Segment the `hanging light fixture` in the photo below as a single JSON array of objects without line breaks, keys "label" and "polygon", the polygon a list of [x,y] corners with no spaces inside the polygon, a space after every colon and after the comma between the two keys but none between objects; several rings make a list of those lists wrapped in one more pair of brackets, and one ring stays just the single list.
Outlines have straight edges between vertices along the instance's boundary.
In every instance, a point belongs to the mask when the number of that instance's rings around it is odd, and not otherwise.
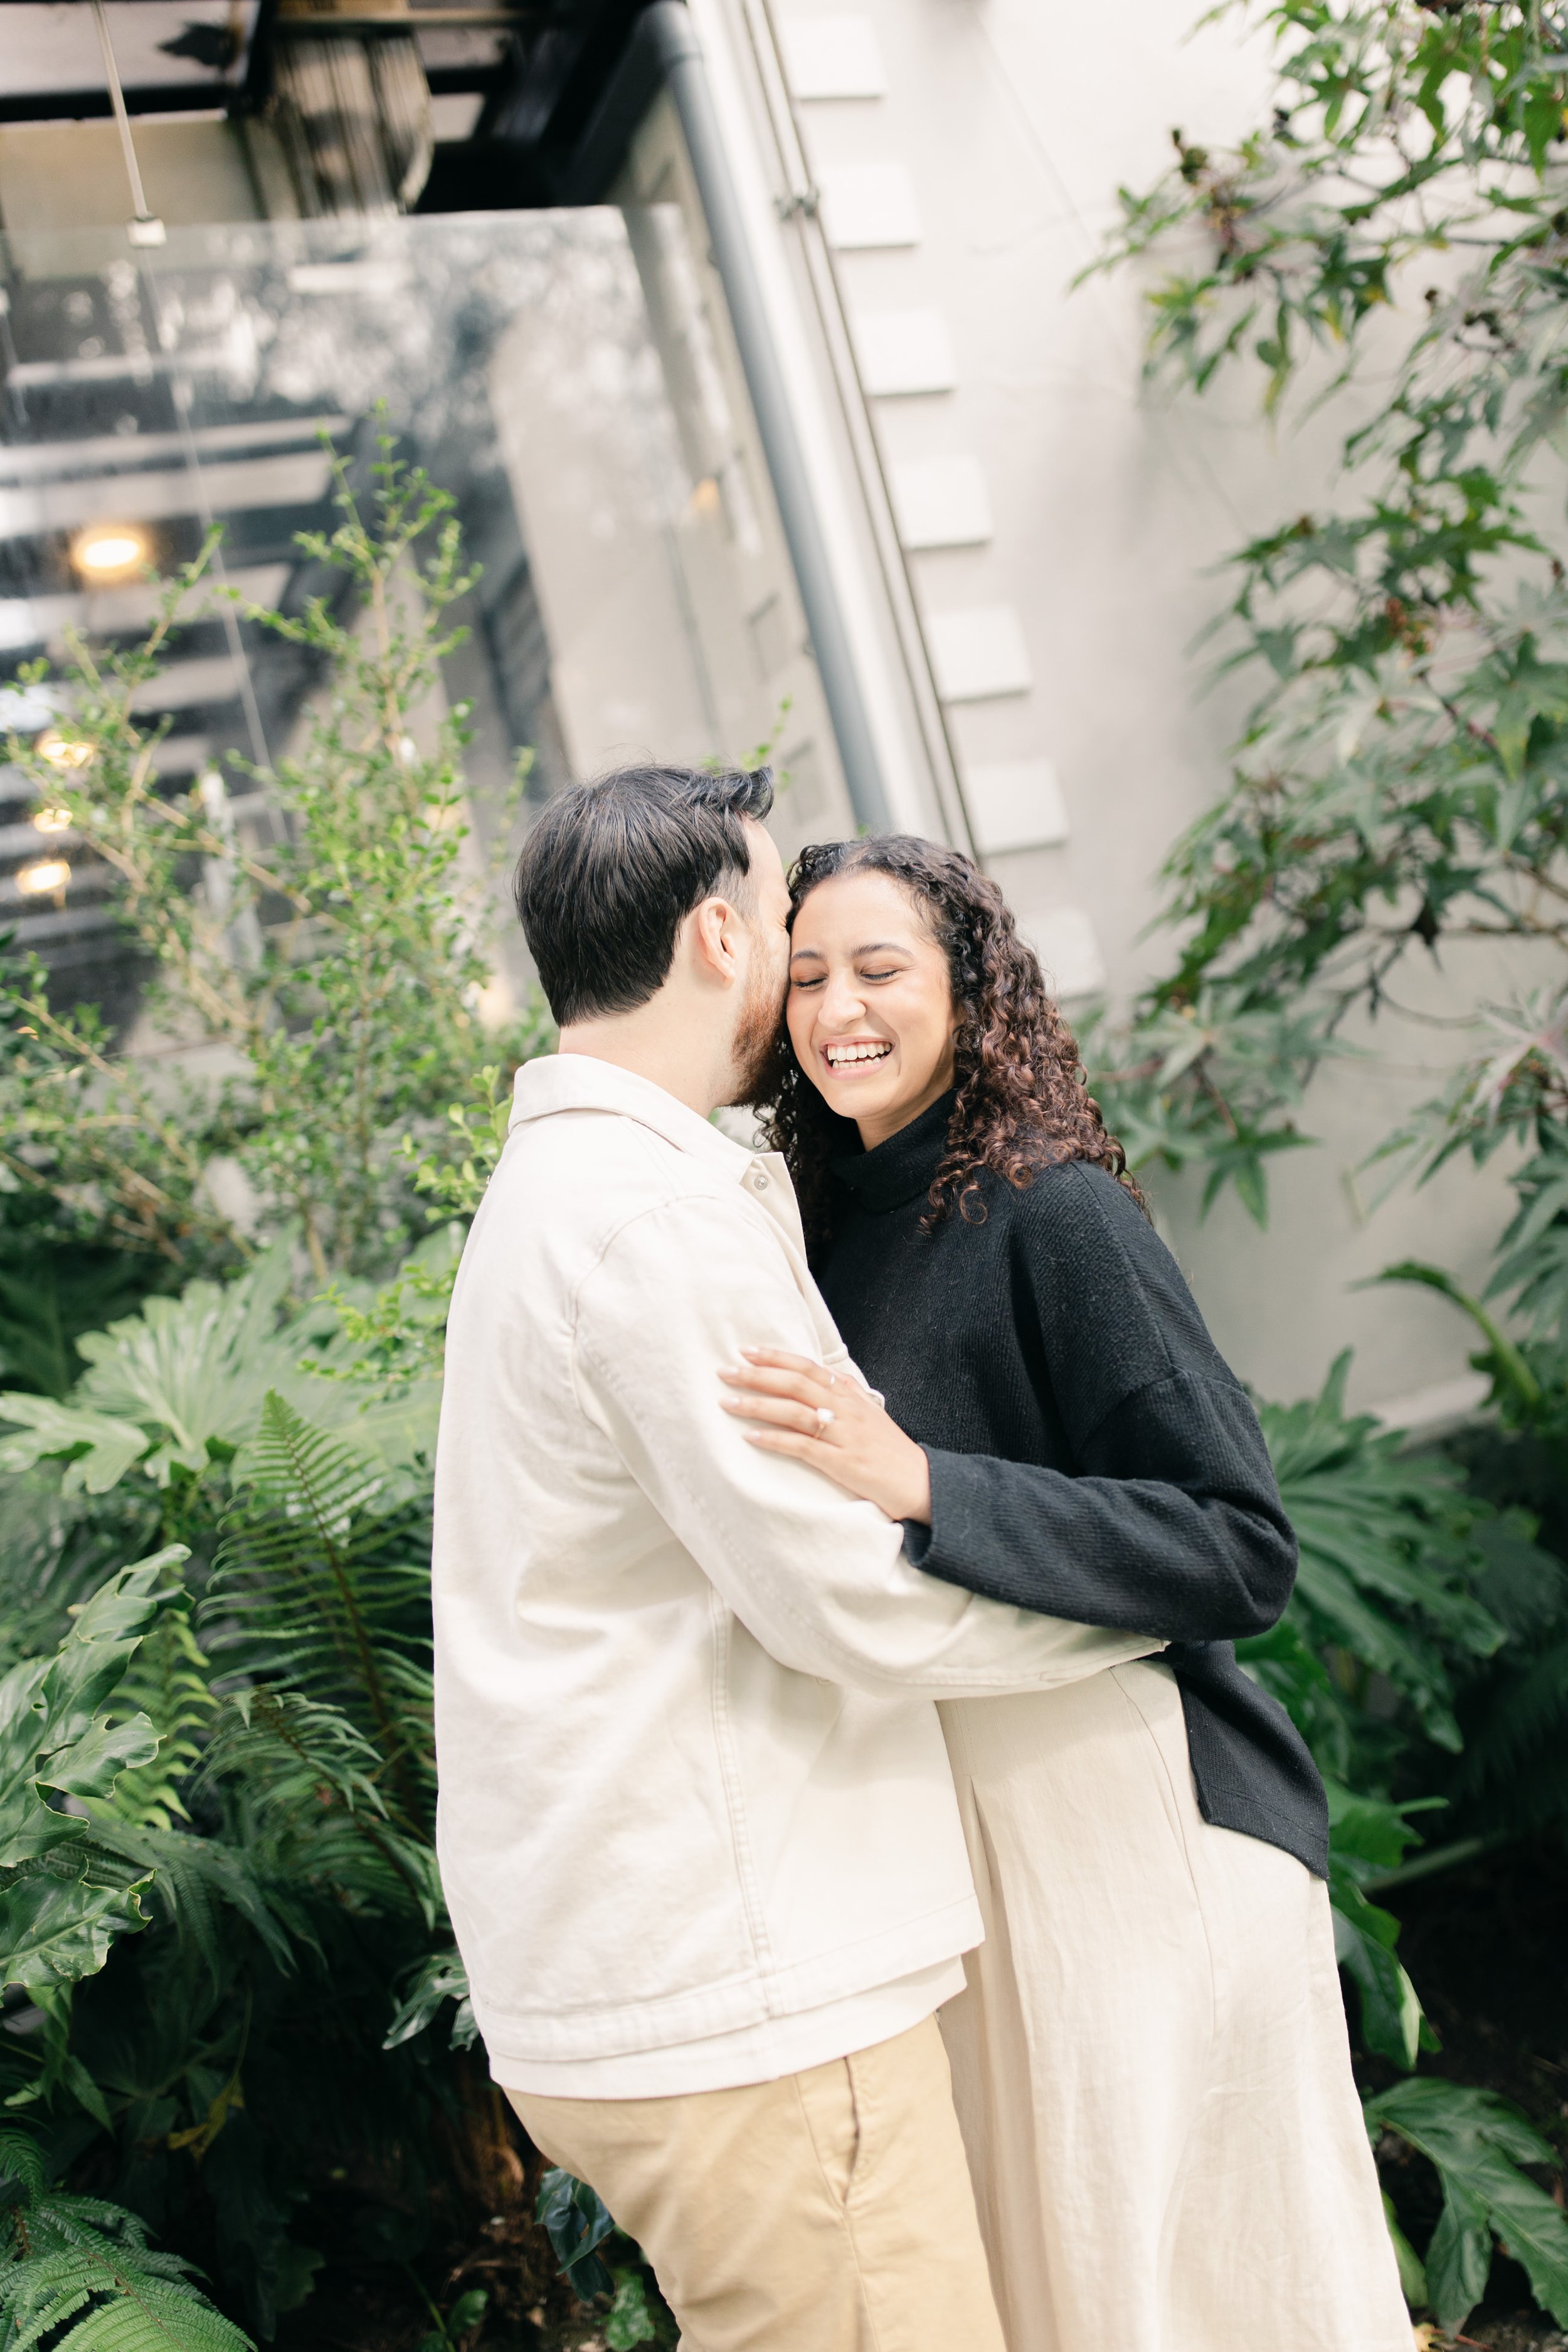
[{"label": "hanging light fixture", "polygon": [[93,753],[91,744],[67,738],[58,727],[48,727],[34,740],[34,753],[60,773],[68,773],[82,769],[90,762]]},{"label": "hanging light fixture", "polygon": [[72,820],[69,811],[58,806],[43,805],[35,811],[31,820],[33,827],[41,834],[51,835],[70,830]]},{"label": "hanging light fixture", "polygon": [[134,212],[126,226],[129,242],[136,248],[163,247],[167,236],[163,222],[149,211],[103,0],[90,0],[104,64],[106,84],[119,134]]},{"label": "hanging light fixture", "polygon": [[78,572],[91,583],[121,581],[142,569],[149,559],[150,548],[146,534],[134,526],[123,524],[96,524],[83,530],[72,543],[71,560]]},{"label": "hanging light fixture", "polygon": [[18,889],[27,896],[53,895],[61,898],[70,879],[71,868],[67,859],[56,857],[40,860],[19,870],[16,877]]}]

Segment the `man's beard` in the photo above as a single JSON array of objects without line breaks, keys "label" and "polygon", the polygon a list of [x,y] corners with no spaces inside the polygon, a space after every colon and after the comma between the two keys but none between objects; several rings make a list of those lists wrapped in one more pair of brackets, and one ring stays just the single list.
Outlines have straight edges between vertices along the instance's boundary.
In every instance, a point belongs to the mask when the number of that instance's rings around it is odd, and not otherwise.
[{"label": "man's beard", "polygon": [[782,992],[759,973],[741,1011],[733,1044],[734,1089],[730,1101],[737,1108],[753,1108],[773,1100],[777,1091],[781,1051],[788,1052],[784,1040]]}]

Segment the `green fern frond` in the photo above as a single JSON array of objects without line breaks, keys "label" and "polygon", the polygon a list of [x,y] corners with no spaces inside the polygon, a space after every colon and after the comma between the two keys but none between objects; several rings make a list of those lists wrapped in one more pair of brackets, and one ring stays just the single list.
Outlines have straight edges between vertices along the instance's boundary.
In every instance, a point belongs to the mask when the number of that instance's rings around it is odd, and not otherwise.
[{"label": "green fern frond", "polygon": [[94,1818],[113,1818],[155,1830],[171,1831],[175,1821],[189,1819],[180,1790],[200,1761],[203,1739],[218,1703],[210,1686],[210,1667],[184,1614],[170,1610],[145,1638],[122,1681],[116,1700],[117,1712],[145,1712],[161,1734],[158,1754],[149,1764],[122,1773],[110,1800],[88,1807]]},{"label": "green fern frond", "polygon": [[[108,2243],[110,2251],[141,2258],[148,2253],[148,2227],[140,2215],[104,2200],[57,2189],[38,2192],[23,2221],[28,2257],[56,2254],[79,2249],[100,2250]],[[176,2271],[190,2267],[174,2255],[150,2256],[157,2266],[174,2265]]]},{"label": "green fern frond", "polygon": [[[379,1785],[377,1751],[340,1710],[296,1694],[262,1690],[232,1696],[205,1760],[201,1785],[235,1784],[255,1823],[258,1851],[270,1856],[270,1886],[324,1888],[346,1907],[374,1913],[416,1907],[427,1926],[441,1915],[442,1898],[434,1852],[426,1839],[407,1833],[389,1813]],[[308,1925],[271,1891],[272,1906],[294,1934],[310,1937]]]},{"label": "green fern frond", "polygon": [[7,2352],[29,2352],[47,2342],[48,2352],[256,2352],[250,2339],[212,2306],[195,2282],[194,2266],[179,2255],[150,2248],[145,2226],[135,2214],[104,2201],[47,2189],[41,2153],[24,2133],[0,2130],[0,2161],[26,2192],[11,2210],[5,2242],[0,2249],[0,2342]]},{"label": "green fern frond", "polygon": [[84,2247],[22,2262],[9,2273],[0,2272],[0,2312],[12,2325],[5,2352],[28,2352],[47,2337],[53,2352],[254,2352],[251,2339],[213,2307],[187,2280],[157,2274],[146,2267],[147,2256],[125,2256],[106,2240],[100,2249]]},{"label": "green fern frond", "polygon": [[36,2141],[26,2133],[13,2126],[0,2126],[0,2182],[12,2181],[19,2186],[28,2201],[42,2193],[46,2179],[42,2154]]},{"label": "green fern frond", "polygon": [[179,1937],[196,1950],[216,1985],[225,1963],[216,1927],[216,1906],[222,1905],[237,1913],[252,1927],[280,1970],[291,1973],[295,1960],[289,1937],[246,1854],[218,1839],[132,1824],[98,1824],[90,1843],[142,1874],[154,1873],[148,1900],[166,1913]]},{"label": "green fern frond", "polygon": [[205,1758],[198,1787],[235,1774],[251,1782],[257,1801],[268,1811],[292,1814],[304,1805],[335,1801],[349,1811],[384,1814],[385,1807],[376,1784],[377,1754],[368,1739],[340,1709],[296,1693],[263,1689],[236,1693],[226,1700]]},{"label": "green fern frond", "polygon": [[205,1613],[222,1624],[213,1645],[241,1654],[249,1674],[342,1709],[369,1745],[389,1811],[407,1829],[424,1833],[432,1811],[433,1764],[428,1712],[429,1607],[427,1539],[406,1526],[406,1514],[378,1515],[374,1507],[383,1488],[381,1473],[336,1438],[307,1423],[274,1391],[265,1400],[258,1433],[244,1457],[248,1480],[231,1515]]}]

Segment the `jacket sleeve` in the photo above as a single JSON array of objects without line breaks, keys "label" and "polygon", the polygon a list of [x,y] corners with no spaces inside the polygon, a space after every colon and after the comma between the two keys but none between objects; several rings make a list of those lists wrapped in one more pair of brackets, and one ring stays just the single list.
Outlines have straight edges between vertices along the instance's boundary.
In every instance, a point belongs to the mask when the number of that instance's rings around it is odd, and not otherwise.
[{"label": "jacket sleeve", "polygon": [[579,1291],[573,1358],[579,1401],[728,1607],[781,1664],[859,1690],[952,1697],[1047,1689],[1158,1650],[1162,1642],[1142,1632],[1102,1632],[978,1596],[919,1573],[902,1554],[902,1529],[807,1465],[749,1444],[741,1422],[722,1410],[720,1370],[759,1339],[819,1359],[816,1333],[781,1244],[765,1217],[744,1202],[683,1198],[641,1213],[616,1234]]},{"label": "jacket sleeve", "polygon": [[1266,1631],[1281,1614],[1293,1586],[1297,1548],[1250,1402],[1216,1351],[1173,1258],[1122,1191],[1098,1172],[1071,1168],[1038,1181],[1051,1197],[1020,1223],[1021,1269],[1033,1297],[1040,1354],[1078,1474],[931,1448],[932,1524],[906,1529],[906,1554],[928,1573],[994,1597],[1101,1627],[1152,1627],[1168,1642],[1223,1642]]}]

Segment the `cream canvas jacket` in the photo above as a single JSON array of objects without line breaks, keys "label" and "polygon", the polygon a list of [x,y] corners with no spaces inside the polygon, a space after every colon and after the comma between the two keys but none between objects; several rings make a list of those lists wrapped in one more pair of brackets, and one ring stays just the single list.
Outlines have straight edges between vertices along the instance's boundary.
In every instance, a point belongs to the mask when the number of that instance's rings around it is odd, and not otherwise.
[{"label": "cream canvas jacket", "polygon": [[826,2005],[952,1958],[982,1936],[935,1698],[1050,1688],[1158,1648],[1158,1643],[1036,1616],[923,1577],[903,1559],[900,1528],[803,1464],[756,1450],[721,1407],[719,1371],[746,1344],[774,1344],[836,1365],[848,1360],[805,1265],[798,1211],[781,1160],[747,1152],[651,1083],[587,1055],[531,1061],[519,1074],[510,1137],[468,1242],[452,1303],[437,1469],[434,1584],[440,1868],[481,2032],[497,2064],[660,2051]]}]

